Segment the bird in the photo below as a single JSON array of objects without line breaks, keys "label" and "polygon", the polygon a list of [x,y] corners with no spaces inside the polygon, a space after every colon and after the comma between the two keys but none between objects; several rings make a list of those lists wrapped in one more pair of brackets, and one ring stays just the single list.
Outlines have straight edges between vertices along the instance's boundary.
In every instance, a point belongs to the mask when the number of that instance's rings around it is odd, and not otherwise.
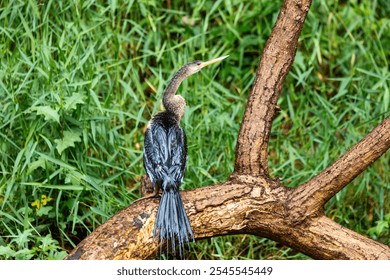
[{"label": "bird", "polygon": [[[169,244],[172,253],[182,259],[184,252],[184,244],[189,244],[192,240],[194,243],[194,234],[186,213],[179,190],[185,174],[187,159],[187,143],[185,131],[180,127],[180,121],[183,117],[185,113],[186,102],[184,98],[176,93],[182,81],[189,76],[195,74],[205,67],[225,59],[228,55],[206,61],[196,60],[185,65],[178,70],[168,84],[163,94],[162,102],[165,110],[154,115],[148,124],[145,132],[144,143],[143,164],[146,172],[151,182],[155,189],[155,194],[150,197],[160,197],[160,200],[153,231],[153,238],[157,238],[160,243],[160,255],[163,241],[165,240],[167,245],[167,251],[169,251]],[[159,194],[161,190],[161,197]]]}]

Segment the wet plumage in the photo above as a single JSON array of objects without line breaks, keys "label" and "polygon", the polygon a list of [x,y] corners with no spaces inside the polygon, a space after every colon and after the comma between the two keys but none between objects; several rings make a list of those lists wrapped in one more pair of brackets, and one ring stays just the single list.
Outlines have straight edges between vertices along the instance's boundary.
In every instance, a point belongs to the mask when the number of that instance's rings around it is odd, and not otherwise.
[{"label": "wet plumage", "polygon": [[164,111],[156,115],[150,123],[145,135],[145,143],[144,164],[151,181],[155,183],[158,188],[162,190],[162,194],[154,228],[153,235],[161,241],[165,239],[167,242],[167,246],[170,246],[173,253],[179,252],[179,256],[183,256],[184,244],[194,239],[194,236],[191,227],[184,209],[184,206],[179,192],[179,188],[183,180],[186,166],[187,150],[185,133],[180,127],[176,118],[168,112]]},{"label": "wet plumage", "polygon": [[180,126],[180,121],[184,114],[186,105],[184,98],[179,95],[175,95],[178,88],[182,81],[187,77],[199,71],[206,66],[221,60],[227,56],[205,62],[199,61],[195,61],[187,64],[178,70],[168,85],[163,96],[163,104],[166,110],[155,115],[150,122],[145,133],[144,148],[144,167],[153,185],[157,187],[157,195],[160,189],[162,193],[154,227],[153,236],[158,238],[160,244],[165,240],[167,243],[167,250],[170,248],[173,254],[179,253],[179,257],[182,258],[184,253],[184,244],[194,240],[194,235],[184,208],[179,189],[184,177],[187,159],[187,151],[186,136],[184,131]]}]

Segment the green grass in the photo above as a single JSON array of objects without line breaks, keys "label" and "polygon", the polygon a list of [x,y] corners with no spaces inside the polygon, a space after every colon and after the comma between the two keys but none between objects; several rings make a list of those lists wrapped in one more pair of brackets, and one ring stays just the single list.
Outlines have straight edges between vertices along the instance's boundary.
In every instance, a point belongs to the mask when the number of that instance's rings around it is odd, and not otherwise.
[{"label": "green grass", "polygon": [[[223,182],[233,170],[235,143],[260,54],[278,14],[281,1],[110,1],[15,1],[2,1],[0,8],[0,259],[60,259],[100,224],[139,197],[139,180],[144,171],[142,165],[143,133],[148,120],[161,109],[161,93],[175,70],[193,59],[208,59],[227,54],[231,55],[228,59],[186,80],[180,89],[189,106],[182,124],[188,135],[189,157],[184,189]],[[296,59],[286,81],[279,103],[281,110],[274,122],[269,151],[272,176],[281,177],[284,184],[293,187],[304,182],[325,168],[356,143],[389,114],[390,6],[388,1],[324,1],[314,1],[301,35]],[[387,153],[326,204],[326,215],[345,226],[390,246],[390,183],[389,153]],[[193,259],[306,259],[305,255],[267,239],[246,235],[235,235],[197,241],[187,257]]]}]

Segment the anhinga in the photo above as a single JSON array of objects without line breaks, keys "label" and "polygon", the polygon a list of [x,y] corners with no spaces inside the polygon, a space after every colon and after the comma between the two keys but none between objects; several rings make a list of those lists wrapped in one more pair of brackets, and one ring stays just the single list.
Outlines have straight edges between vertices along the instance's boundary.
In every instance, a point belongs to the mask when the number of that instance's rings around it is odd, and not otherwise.
[{"label": "anhinga", "polygon": [[156,114],[149,123],[145,133],[144,146],[144,166],[153,186],[157,189],[156,196],[158,197],[159,190],[162,190],[161,198],[154,227],[153,236],[158,236],[159,242],[166,240],[167,248],[171,242],[172,253],[176,255],[176,241],[178,242],[179,256],[182,257],[184,248],[184,244],[194,240],[194,235],[186,214],[179,190],[179,188],[183,180],[186,167],[187,152],[186,137],[184,130],[180,126],[180,120],[184,116],[186,104],[184,98],[176,93],[182,81],[187,77],[198,72],[204,67],[222,60],[228,56],[221,57],[204,62],[197,60],[187,64],[178,70],[168,85],[163,96],[163,104],[166,110]]}]

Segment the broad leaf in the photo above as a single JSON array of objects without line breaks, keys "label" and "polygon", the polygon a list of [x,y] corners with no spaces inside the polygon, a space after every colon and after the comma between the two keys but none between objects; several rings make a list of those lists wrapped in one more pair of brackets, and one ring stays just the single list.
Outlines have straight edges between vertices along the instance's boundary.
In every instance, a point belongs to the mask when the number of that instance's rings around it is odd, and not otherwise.
[{"label": "broad leaf", "polygon": [[46,167],[46,161],[43,157],[39,157],[38,160],[35,161],[30,164],[27,174],[30,174],[35,170],[40,167],[40,168],[45,169]]},{"label": "broad leaf", "polygon": [[33,108],[37,113],[39,115],[44,115],[45,120],[52,120],[57,122],[58,124],[59,122],[59,116],[57,111],[53,109],[49,106],[37,106]]},{"label": "broad leaf", "polygon": [[83,95],[79,93],[75,93],[71,96],[66,98],[66,99],[64,107],[65,111],[73,110],[76,109],[78,103],[79,104],[84,104],[84,95]]},{"label": "broad leaf", "polygon": [[70,147],[75,147],[75,142],[80,142],[81,140],[80,136],[80,132],[72,131],[66,131],[65,130],[63,139],[58,139],[54,140],[57,145],[56,147],[59,154],[63,154],[61,153],[66,149]]}]

